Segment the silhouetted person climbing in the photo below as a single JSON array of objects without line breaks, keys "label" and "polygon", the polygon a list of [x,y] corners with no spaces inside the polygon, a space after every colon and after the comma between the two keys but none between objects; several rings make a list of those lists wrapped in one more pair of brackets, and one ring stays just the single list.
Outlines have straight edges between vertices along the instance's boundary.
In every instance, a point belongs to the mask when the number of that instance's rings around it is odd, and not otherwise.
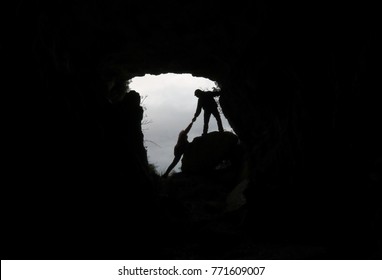
[{"label": "silhouetted person climbing", "polygon": [[183,129],[179,134],[177,143],[174,148],[174,159],[166,171],[161,177],[166,178],[170,172],[176,165],[178,163],[182,156],[185,152],[189,144],[187,135],[191,128],[193,124],[194,120],[193,120],[184,131]]},{"label": "silhouetted person climbing", "polygon": [[198,98],[198,102],[196,111],[192,120],[194,122],[201,112],[202,108],[204,111],[204,119],[203,134],[201,135],[206,135],[208,130],[208,126],[211,114],[214,116],[217,122],[218,128],[220,132],[224,131],[219,111],[218,110],[218,106],[214,98],[215,97],[220,95],[220,92],[210,91],[205,92],[199,89],[196,89],[194,95]]}]

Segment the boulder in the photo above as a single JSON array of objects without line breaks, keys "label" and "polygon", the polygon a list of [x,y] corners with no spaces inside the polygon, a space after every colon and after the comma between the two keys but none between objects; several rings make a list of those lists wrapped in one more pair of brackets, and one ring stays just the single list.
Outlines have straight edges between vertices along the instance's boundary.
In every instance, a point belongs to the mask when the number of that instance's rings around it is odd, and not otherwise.
[{"label": "boulder", "polygon": [[233,157],[238,145],[238,137],[234,134],[230,132],[219,132],[215,131],[193,139],[183,156],[181,170],[185,173],[202,173],[216,169],[219,166],[226,165]]}]

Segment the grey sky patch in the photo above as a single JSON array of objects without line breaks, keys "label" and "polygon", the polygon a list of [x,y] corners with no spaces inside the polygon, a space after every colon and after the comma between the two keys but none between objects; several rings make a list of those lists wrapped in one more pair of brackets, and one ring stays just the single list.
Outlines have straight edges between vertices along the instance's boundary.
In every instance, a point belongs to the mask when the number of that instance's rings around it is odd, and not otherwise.
[{"label": "grey sky patch", "polygon": [[[146,108],[144,120],[149,123],[143,125],[142,128],[144,135],[145,145],[147,148],[149,162],[155,165],[159,173],[163,174],[172,161],[174,156],[173,151],[177,141],[179,132],[187,127],[191,121],[195,112],[197,104],[197,99],[194,95],[195,89],[210,90],[217,85],[214,82],[208,79],[200,77],[195,77],[190,74],[175,74],[170,73],[158,75],[146,75],[143,77],[136,77],[132,79],[129,85],[130,89],[138,92],[145,99],[142,105]],[[203,112],[199,116],[188,135],[190,143],[194,137],[202,135],[203,123]],[[218,130],[215,118],[211,115],[209,126],[209,132]],[[224,129],[228,132],[232,130],[225,117],[221,114]],[[180,170],[181,162],[172,170],[179,172]]]}]

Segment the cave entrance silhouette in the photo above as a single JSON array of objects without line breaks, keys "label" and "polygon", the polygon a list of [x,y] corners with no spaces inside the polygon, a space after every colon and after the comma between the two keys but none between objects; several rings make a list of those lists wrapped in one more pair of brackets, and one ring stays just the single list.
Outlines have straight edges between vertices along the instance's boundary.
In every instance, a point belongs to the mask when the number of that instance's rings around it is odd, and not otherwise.
[{"label": "cave entrance silhouette", "polygon": [[[159,174],[163,174],[173,159],[173,149],[175,145],[180,131],[186,128],[191,121],[195,112],[197,104],[197,99],[194,95],[195,89],[208,90],[219,87],[218,83],[206,78],[200,77],[196,77],[189,73],[181,74],[167,73],[165,74],[155,75],[147,74],[143,76],[135,77],[129,80],[129,89],[137,91],[141,96],[141,105],[144,109],[144,117],[142,121],[142,130],[144,134],[144,144],[147,150],[149,163],[153,165]],[[203,113],[197,119],[188,135],[189,141],[196,137],[201,135],[203,130]],[[221,115],[223,126],[226,131],[233,131],[220,108]],[[209,123],[209,132],[218,130],[215,119],[212,116]],[[180,171],[180,163],[172,170],[176,172]]]}]

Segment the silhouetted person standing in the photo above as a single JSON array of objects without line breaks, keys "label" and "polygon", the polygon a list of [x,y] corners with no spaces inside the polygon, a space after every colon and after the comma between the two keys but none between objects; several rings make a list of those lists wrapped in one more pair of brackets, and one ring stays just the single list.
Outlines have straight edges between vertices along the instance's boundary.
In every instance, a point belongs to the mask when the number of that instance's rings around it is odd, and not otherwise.
[{"label": "silhouetted person standing", "polygon": [[209,91],[205,92],[199,89],[196,89],[194,95],[198,98],[198,102],[196,111],[192,120],[193,121],[197,120],[195,119],[200,115],[202,108],[204,111],[204,121],[203,134],[201,135],[206,135],[208,130],[208,126],[211,114],[214,116],[217,122],[218,128],[220,132],[224,131],[219,111],[218,110],[218,106],[214,98],[215,97],[220,95],[221,94],[217,92]]},{"label": "silhouetted person standing", "polygon": [[193,120],[184,131],[183,129],[179,134],[177,143],[174,148],[174,159],[166,171],[161,177],[166,178],[170,172],[176,165],[178,163],[182,156],[185,152],[189,144],[188,137],[188,135],[187,135],[191,128],[193,124],[194,120]]}]

